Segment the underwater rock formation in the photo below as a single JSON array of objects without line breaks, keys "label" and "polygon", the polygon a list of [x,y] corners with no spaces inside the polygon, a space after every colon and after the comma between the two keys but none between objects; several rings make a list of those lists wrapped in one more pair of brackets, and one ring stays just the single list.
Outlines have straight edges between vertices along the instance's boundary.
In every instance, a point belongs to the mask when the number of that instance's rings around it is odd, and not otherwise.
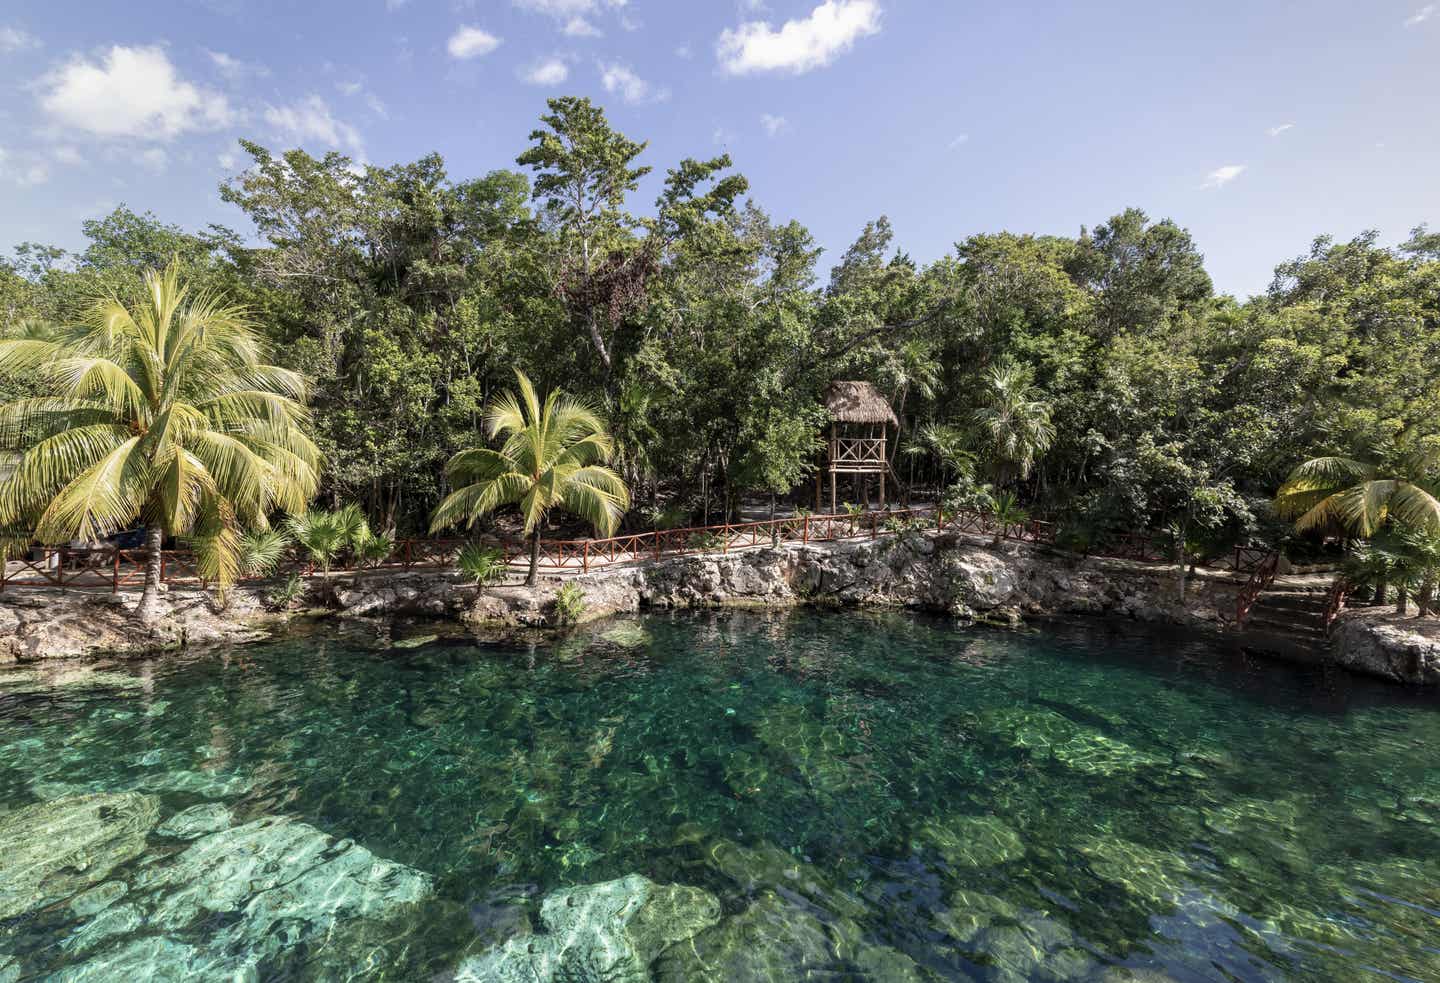
[{"label": "underwater rock formation", "polygon": [[[113,879],[72,900],[71,911],[83,919],[70,931],[65,948],[87,958],[71,962],[53,979],[65,981],[140,980],[187,980],[199,978],[255,978],[263,966],[272,971],[297,954],[341,967],[358,965],[356,955],[334,951],[335,939],[353,935],[353,925],[384,924],[432,894],[431,878],[420,872],[379,858],[349,840],[336,840],[305,823],[273,816],[206,834],[202,830],[232,821],[225,808],[204,804],[171,817],[162,829],[168,837],[200,836],[181,852],[143,867],[126,882]],[[97,859],[86,875],[96,881],[139,853],[157,817],[154,800],[130,793],[43,804],[52,815],[101,813],[110,819],[78,826],[103,830],[85,838],[85,856]],[[76,885],[50,876],[40,897],[51,901]],[[157,933],[136,939],[142,927]],[[7,891],[16,882],[6,877]]]},{"label": "underwater rock formation", "polygon": [[105,879],[118,866],[142,853],[148,833],[158,822],[159,808],[156,798],[133,793],[106,794],[101,793],[36,804],[5,814],[0,825],[0,919],[14,917],[68,898]]},{"label": "underwater rock formation", "polygon": [[640,983],[650,978],[648,967],[669,945],[689,939],[720,920],[719,900],[701,889],[676,885],[658,885],[635,873],[617,880],[556,891],[542,902],[540,916],[545,932],[513,939],[461,965],[455,983]]}]

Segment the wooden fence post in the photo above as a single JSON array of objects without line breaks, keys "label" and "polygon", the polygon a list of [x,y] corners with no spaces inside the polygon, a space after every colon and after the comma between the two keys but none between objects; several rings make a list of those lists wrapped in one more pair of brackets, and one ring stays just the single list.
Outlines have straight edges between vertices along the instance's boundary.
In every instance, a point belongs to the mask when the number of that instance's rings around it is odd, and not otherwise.
[{"label": "wooden fence post", "polygon": [[120,551],[118,548],[114,551],[113,560],[112,587],[112,594],[118,593],[120,570]]},{"label": "wooden fence post", "polygon": [[582,562],[582,571],[588,574],[589,568],[589,562],[590,542],[587,538],[583,545]]},{"label": "wooden fence post", "polygon": [[808,544],[809,538],[809,514],[803,515],[802,541],[803,544]]}]

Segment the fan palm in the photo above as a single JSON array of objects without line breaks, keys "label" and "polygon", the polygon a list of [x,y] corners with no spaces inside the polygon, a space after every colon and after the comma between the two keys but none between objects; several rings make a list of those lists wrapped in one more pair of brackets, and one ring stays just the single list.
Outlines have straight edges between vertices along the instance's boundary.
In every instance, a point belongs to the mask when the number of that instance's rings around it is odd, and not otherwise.
[{"label": "fan palm", "polygon": [[1391,469],[1344,457],[1319,457],[1297,465],[1279,491],[1274,504],[1280,518],[1294,519],[1297,532],[1332,531],[1370,538],[1391,520],[1411,529],[1440,531],[1440,500],[1428,478],[1434,474],[1436,463],[1434,452],[1407,455],[1398,468]]},{"label": "fan palm", "polygon": [[45,394],[0,406],[0,445],[18,453],[11,476],[0,485],[0,526],[30,522],[42,542],[102,539],[137,522],[144,524],[147,556],[144,591],[136,614],[145,623],[158,617],[163,537],[192,534],[202,575],[226,588],[237,577],[243,528],[265,528],[272,510],[300,511],[317,490],[320,453],[307,435],[306,384],[299,374],[264,363],[263,344],[243,308],[228,305],[217,295],[185,286],[174,263],[166,269],[145,274],[143,299],[129,307],[113,296],[96,303],[79,325],[59,329],[50,337],[0,340],[0,374],[25,374]]},{"label": "fan palm", "polygon": [[613,443],[599,417],[585,404],[556,389],[541,403],[528,376],[516,369],[520,395],[505,393],[487,408],[484,421],[490,438],[502,437],[501,449],[475,448],[459,452],[447,463],[446,476],[455,490],[442,501],[432,517],[432,532],[462,524],[470,525],[503,505],[518,504],[524,519],[524,532],[531,539],[530,564],[526,584],[533,586],[537,578],[540,528],[551,509],[562,508],[583,518],[604,535],[612,534],[629,505],[629,492],[623,480],[606,465],[613,455]]},{"label": "fan palm", "polygon": [[1015,365],[1003,364],[991,368],[987,378],[987,403],[974,412],[973,419],[992,455],[992,475],[997,489],[1001,488],[1010,469],[1014,469],[1022,480],[1028,479],[1035,460],[1049,449],[1056,435],[1049,407],[1024,370]]}]

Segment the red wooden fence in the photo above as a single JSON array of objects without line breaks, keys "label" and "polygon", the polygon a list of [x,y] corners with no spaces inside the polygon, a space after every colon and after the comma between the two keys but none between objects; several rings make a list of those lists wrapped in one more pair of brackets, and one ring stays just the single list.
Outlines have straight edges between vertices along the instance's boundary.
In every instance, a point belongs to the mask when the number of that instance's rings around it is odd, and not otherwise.
[{"label": "red wooden fence", "polygon": [[[1033,519],[999,528],[992,515],[973,510],[949,514],[940,509],[922,508],[834,515],[803,515],[760,521],[622,534],[608,539],[541,540],[539,566],[550,572],[581,572],[616,563],[658,559],[664,556],[749,549],[772,544],[829,542],[894,534],[908,529],[930,528],[1054,546],[1058,527],[1053,523]],[[0,590],[26,587],[117,592],[144,584],[145,551],[132,549],[44,547],[38,558],[13,561],[0,571]],[[366,568],[404,570],[452,567],[466,539],[399,539],[389,557]],[[1168,558],[1162,536],[1132,532],[1114,535],[1087,549],[1085,554],[1153,562]],[[191,551],[167,550],[162,553],[162,579],[167,584],[205,587]],[[473,541],[499,549],[507,565],[528,565],[530,544],[510,539],[482,538]],[[282,566],[282,571],[313,575],[314,566],[297,556]],[[351,569],[341,563],[336,570]]]}]

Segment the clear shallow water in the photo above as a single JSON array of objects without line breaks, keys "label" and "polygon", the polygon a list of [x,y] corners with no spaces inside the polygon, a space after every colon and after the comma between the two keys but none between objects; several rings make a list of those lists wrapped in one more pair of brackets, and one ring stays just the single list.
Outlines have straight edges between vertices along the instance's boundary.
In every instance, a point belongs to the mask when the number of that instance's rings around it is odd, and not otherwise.
[{"label": "clear shallow water", "polygon": [[[1008,634],[899,615],[797,613],[663,616],[610,624],[550,648],[512,649],[452,640],[399,649],[360,635],[312,634],[215,658],[115,667],[31,686],[27,673],[0,673],[0,829],[14,840],[0,875],[0,978],[118,978],[120,965],[151,978],[218,977],[248,960],[256,979],[431,979],[529,925],[548,891],[635,874],[712,891],[727,917],[710,935],[665,952],[652,968],[656,978],[777,979],[1440,979],[1440,708],[1380,683],[1240,661],[1204,641],[1086,626]],[[129,833],[91,836],[78,872],[16,871],[25,844],[59,836],[51,826],[29,839],[13,832],[90,803],[104,826],[119,812]],[[197,857],[206,840],[164,825],[184,809],[204,829],[218,803],[250,834]],[[316,873],[278,903],[270,886],[309,863]]]}]

